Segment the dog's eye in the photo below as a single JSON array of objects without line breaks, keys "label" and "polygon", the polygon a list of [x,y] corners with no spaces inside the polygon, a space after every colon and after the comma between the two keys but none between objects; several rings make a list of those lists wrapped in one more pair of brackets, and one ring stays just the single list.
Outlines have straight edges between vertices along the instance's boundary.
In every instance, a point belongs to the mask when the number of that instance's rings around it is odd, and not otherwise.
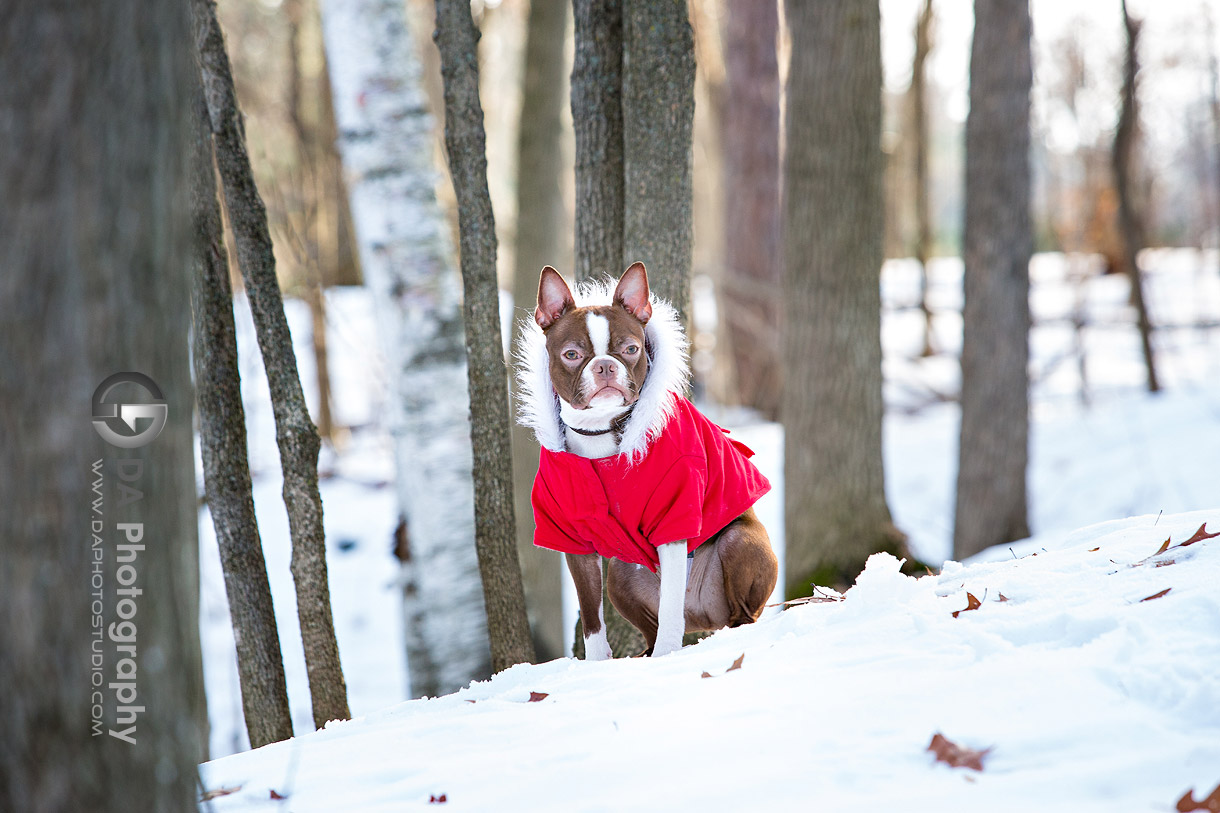
[{"label": "dog's eye", "polygon": [[562,354],[565,359],[571,360],[575,360],[579,358],[579,354],[576,350],[570,349]]},{"label": "dog's eye", "polygon": [[629,356],[637,354],[639,350],[639,347],[635,345],[629,345],[624,349],[623,354]]}]

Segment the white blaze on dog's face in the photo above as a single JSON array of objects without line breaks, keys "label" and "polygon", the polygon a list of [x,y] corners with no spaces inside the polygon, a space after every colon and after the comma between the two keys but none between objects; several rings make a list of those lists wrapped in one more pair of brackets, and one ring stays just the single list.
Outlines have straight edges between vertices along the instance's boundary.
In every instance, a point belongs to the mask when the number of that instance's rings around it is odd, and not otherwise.
[{"label": "white blaze on dog's face", "polygon": [[648,360],[645,350],[645,326],[651,315],[646,271],[642,263],[634,263],[619,281],[611,305],[577,308],[570,290],[558,272],[548,266],[542,270],[535,319],[543,329],[550,361],[550,375],[557,394],[571,409],[620,412],[637,401],[648,370]]}]

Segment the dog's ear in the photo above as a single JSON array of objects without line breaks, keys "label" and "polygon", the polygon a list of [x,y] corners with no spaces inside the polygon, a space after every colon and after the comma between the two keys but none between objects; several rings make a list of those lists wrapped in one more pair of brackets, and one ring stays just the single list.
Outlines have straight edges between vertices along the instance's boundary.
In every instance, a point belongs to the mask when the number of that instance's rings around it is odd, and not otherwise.
[{"label": "dog's ear", "polygon": [[538,293],[538,302],[534,317],[539,326],[545,329],[556,322],[569,308],[575,307],[575,302],[570,290],[560,274],[550,266],[546,266],[542,269]]},{"label": "dog's ear", "polygon": [[632,314],[642,323],[647,323],[652,314],[646,268],[642,262],[635,262],[626,271],[620,279],[612,300],[623,307]]}]

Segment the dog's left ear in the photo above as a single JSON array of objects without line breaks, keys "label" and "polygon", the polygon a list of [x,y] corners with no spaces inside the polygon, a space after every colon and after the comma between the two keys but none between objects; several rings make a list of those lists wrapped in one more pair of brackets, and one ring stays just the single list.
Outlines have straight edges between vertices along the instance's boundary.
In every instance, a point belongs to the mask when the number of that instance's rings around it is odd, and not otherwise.
[{"label": "dog's left ear", "polygon": [[632,314],[642,323],[647,323],[652,315],[646,268],[642,262],[635,262],[626,271],[620,279],[613,296],[614,303],[619,304]]}]

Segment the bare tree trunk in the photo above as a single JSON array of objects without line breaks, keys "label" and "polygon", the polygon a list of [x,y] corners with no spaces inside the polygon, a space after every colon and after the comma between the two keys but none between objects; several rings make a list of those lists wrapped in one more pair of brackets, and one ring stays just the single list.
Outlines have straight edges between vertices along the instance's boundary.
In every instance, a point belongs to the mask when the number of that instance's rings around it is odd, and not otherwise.
[{"label": "bare tree trunk", "polygon": [[405,9],[399,0],[345,0],[323,4],[323,25],[340,134],[366,282],[374,296],[383,349],[391,377],[386,423],[394,439],[399,510],[403,518],[402,589],[405,640],[412,696],[438,696],[490,675],[491,665],[484,607],[476,554],[468,398],[460,283],[454,262],[449,225],[435,197],[434,128],[422,88],[421,67]]},{"label": "bare tree trunk", "polygon": [[810,594],[810,584],[850,584],[873,552],[904,553],[903,535],[894,527],[885,499],[881,441],[882,415],[879,275],[883,257],[880,14],[877,0],[814,4],[788,0],[786,9],[792,40],[787,96],[784,227],[785,255],[785,368],[794,372],[785,381],[782,412],[785,428],[786,593],[790,598]]},{"label": "bare tree trunk", "polygon": [[1138,264],[1138,253],[1146,244],[1142,219],[1133,199],[1132,182],[1132,171],[1138,116],[1136,90],[1139,67],[1138,56],[1138,42],[1142,23],[1128,14],[1125,0],[1122,4],[1124,26],[1126,34],[1124,79],[1122,89],[1121,109],[1112,152],[1112,162],[1119,207],[1119,218],[1124,254],[1124,264],[1131,286],[1131,303],[1135,308],[1142,349],[1147,371],[1147,387],[1150,392],[1160,391],[1151,339],[1152,328],[1144,294],[1143,276]]},{"label": "bare tree trunk", "polygon": [[[191,421],[193,396],[188,354],[190,240],[188,171],[190,102],[198,91],[191,64],[188,11],[175,3],[48,4],[37,0],[17,0],[0,5],[0,183],[6,194],[0,225],[0,340],[4,360],[0,384],[0,467],[0,684],[6,693],[0,705],[0,809],[7,811],[195,811],[197,764],[205,756],[206,726],[198,619],[198,552]],[[159,435],[146,419],[127,426],[120,418],[129,406],[159,401],[167,408]],[[110,376],[128,371],[141,372],[154,389],[136,380],[100,388]],[[113,437],[144,436],[123,449]]]},{"label": "bare tree trunk", "polygon": [[436,0],[437,26],[434,36],[441,57],[446,116],[445,138],[451,175],[458,204],[473,448],[476,537],[494,672],[534,659],[514,534],[511,451],[508,414],[507,375],[501,341],[496,264],[496,240],[493,214],[487,187],[483,115],[478,93],[477,33],[467,0]]},{"label": "bare tree trunk", "polygon": [[191,0],[195,38],[200,53],[204,85],[226,203],[271,392],[284,480],[283,493],[288,515],[293,548],[291,568],[296,586],[298,614],[310,687],[314,721],[319,729],[329,720],[351,718],[335,635],[328,583],[322,506],[317,483],[317,462],[320,442],[306,407],[277,279],[265,208],[257,190],[249,164],[231,71],[213,0]]},{"label": "bare tree trunk", "polygon": [[976,0],[970,71],[970,109],[966,126],[966,190],[964,236],[964,295],[960,438],[953,555],[960,560],[990,546],[1028,537],[1026,478],[1028,455],[1028,400],[1029,264],[1032,248],[1030,205],[1030,93],[1032,78],[1030,47],[1031,26],[1028,3],[1008,0]]},{"label": "bare tree trunk", "polygon": [[219,546],[236,646],[243,711],[252,748],[293,737],[280,643],[254,506],[248,461],[244,409],[242,403],[228,261],[217,198],[210,125],[204,100],[200,94],[192,161],[192,208],[195,231],[195,274],[192,287],[193,352],[206,498]]},{"label": "bare tree trunk", "polygon": [[[326,325],[325,281],[321,265],[320,205],[315,203],[303,206],[299,237],[302,244],[300,264],[305,273],[302,288],[311,316],[311,340],[315,365],[318,402],[316,423],[319,437],[334,444],[334,432]],[[289,117],[294,134],[298,172],[302,189],[301,200],[319,199],[321,191],[320,177],[324,158],[316,153],[315,142],[302,114],[301,24],[304,11],[302,0],[287,0],[285,7],[289,20],[289,90],[288,95]],[[304,189],[311,184],[314,190]]]},{"label": "bare tree trunk", "polygon": [[619,275],[623,270],[624,173],[623,112],[622,108],[623,0],[573,0],[575,37],[575,54],[571,82],[571,103],[575,140],[575,279],[579,283],[606,275]]},{"label": "bare tree trunk", "polygon": [[922,355],[929,356],[935,352],[933,341],[932,313],[927,302],[928,274],[927,267],[932,241],[932,228],[930,215],[928,165],[929,134],[927,111],[925,64],[931,48],[931,30],[933,22],[933,0],[925,0],[916,25],[915,48],[909,94],[912,126],[914,162],[914,210],[916,222],[915,256],[920,266],[920,292],[919,305],[924,318],[924,340]]},{"label": "bare tree trunk", "polygon": [[[573,0],[575,52],[571,81],[571,107],[575,139],[575,236],[574,257],[575,279],[579,283],[623,272],[624,185],[623,84],[623,0]],[[606,596],[603,605],[608,636],[632,642],[614,650],[617,656],[635,655],[646,648],[642,634],[618,614]],[[574,654],[583,653],[583,637],[577,634]]]},{"label": "bare tree trunk", "polygon": [[691,149],[694,108],[695,55],[693,37],[686,0],[624,0],[623,25],[622,96],[624,163],[624,190],[623,251],[621,267],[614,270],[616,276],[632,262],[641,261],[649,268],[651,289],[678,309],[683,325],[689,322],[692,221]]},{"label": "bare tree trunk", "polygon": [[[564,98],[564,61],[568,0],[530,0],[518,144],[516,253],[513,280],[513,301],[516,314],[531,313],[536,300],[539,272],[544,265],[568,268],[570,250],[566,238],[568,232],[561,188],[563,127],[561,117]],[[534,639],[541,661],[562,655],[563,649],[560,556],[533,546],[534,525],[531,501],[532,483],[538,467],[539,451],[531,430],[513,423],[512,448],[517,542]],[[516,346],[519,330],[514,319],[512,346]]]},{"label": "bare tree trunk", "polygon": [[780,238],[779,149],[779,78],[777,52],[778,6],[775,2],[729,2],[725,11],[726,96],[723,121],[724,163],[725,302],[724,319],[734,360],[740,402],[756,409],[769,420],[778,419],[781,383],[779,312],[781,307],[782,249]]}]

